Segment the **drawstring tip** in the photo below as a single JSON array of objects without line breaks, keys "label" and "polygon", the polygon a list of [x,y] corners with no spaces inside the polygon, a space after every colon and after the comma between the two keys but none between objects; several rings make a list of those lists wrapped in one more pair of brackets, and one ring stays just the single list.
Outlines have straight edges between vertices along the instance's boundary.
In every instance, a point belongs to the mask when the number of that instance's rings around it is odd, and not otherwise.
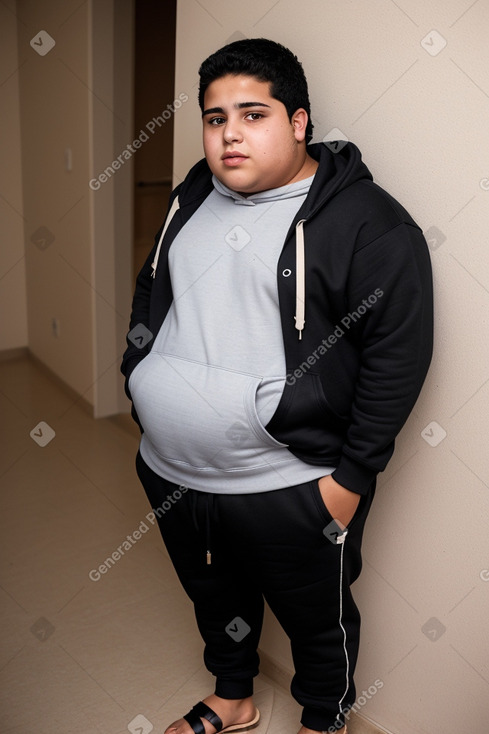
[{"label": "drawstring tip", "polygon": [[206,558],[207,565],[211,565],[211,551],[207,549]]},{"label": "drawstring tip", "polygon": [[300,341],[302,338],[302,332],[304,328],[305,324],[305,320],[303,318],[299,319],[296,315],[294,318],[295,322],[295,327],[298,332],[298,337]]},{"label": "drawstring tip", "polygon": [[301,323],[298,323],[297,317],[295,327],[298,332],[298,339],[301,340],[302,338],[302,332],[304,328],[305,322],[304,323],[303,319]]}]

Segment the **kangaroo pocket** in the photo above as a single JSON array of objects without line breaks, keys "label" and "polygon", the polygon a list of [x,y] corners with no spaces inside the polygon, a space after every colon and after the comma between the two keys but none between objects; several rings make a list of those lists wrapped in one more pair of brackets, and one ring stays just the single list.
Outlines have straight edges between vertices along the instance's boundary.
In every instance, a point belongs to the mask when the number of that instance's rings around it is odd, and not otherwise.
[{"label": "kangaroo pocket", "polygon": [[187,464],[198,469],[212,468],[227,471],[236,471],[254,468],[270,458],[270,450],[276,449],[281,454],[286,445],[274,439],[260,422],[256,408],[256,396],[263,378],[168,355],[152,352],[137,367],[131,376],[130,388],[135,408],[145,432],[146,438],[163,460]]},{"label": "kangaroo pocket", "polygon": [[[305,373],[299,378],[288,382],[279,405],[271,421],[267,426],[276,435],[290,446],[293,451],[303,452],[308,455],[313,454],[327,465],[336,462],[345,437],[349,422],[347,416],[341,415],[332,409],[324,393],[319,375],[314,373]],[[330,390],[335,390],[333,385]]]}]

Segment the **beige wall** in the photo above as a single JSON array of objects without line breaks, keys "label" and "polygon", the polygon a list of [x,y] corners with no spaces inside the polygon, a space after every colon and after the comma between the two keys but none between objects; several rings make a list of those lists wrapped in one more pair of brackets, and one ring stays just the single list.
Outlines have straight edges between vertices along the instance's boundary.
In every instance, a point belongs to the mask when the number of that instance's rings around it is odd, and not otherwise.
[{"label": "beige wall", "polygon": [[23,203],[22,195],[19,91],[19,66],[17,50],[17,29],[15,15],[4,6],[0,8],[0,127],[2,131],[0,169],[0,219],[2,223],[2,229],[0,249],[0,351],[21,348],[27,346],[27,322],[25,276]]},{"label": "beige wall", "polygon": [[[132,209],[134,155],[115,168],[108,179],[95,190],[88,187],[88,178],[84,183],[90,199],[91,254],[92,263],[91,295],[93,312],[92,337],[94,345],[92,371],[94,415],[100,417],[129,410],[129,404],[123,390],[123,380],[119,368],[122,355],[126,347],[125,336],[128,328],[132,288],[133,214]],[[121,154],[134,139],[133,112],[133,4],[131,0],[91,0],[88,31],[89,41],[89,88],[88,92],[90,180],[97,179]]]},{"label": "beige wall", "polygon": [[[436,292],[436,349],[431,371],[417,406],[399,439],[396,454],[381,479],[364,540],[364,571],[356,586],[356,597],[363,614],[363,635],[357,674],[359,693],[380,678],[384,687],[363,706],[361,713],[396,734],[443,734],[457,730],[485,732],[488,718],[489,655],[486,622],[489,610],[489,547],[487,525],[489,506],[489,463],[487,457],[489,370],[487,328],[489,301],[489,257],[486,243],[489,202],[489,159],[487,143],[489,82],[487,58],[488,3],[465,0],[442,0],[391,2],[296,0],[252,0],[238,5],[227,0],[178,0],[175,95],[184,92],[192,98],[175,115],[174,181],[178,182],[202,154],[197,93],[197,68],[204,57],[238,34],[274,38],[295,50],[309,77],[316,142],[336,126],[359,146],[377,181],[403,202],[426,233],[433,226],[447,239],[430,235]],[[282,664],[292,667],[287,640],[269,615],[261,647]],[[448,43],[436,56],[427,53],[441,48],[435,29]],[[426,622],[436,640],[422,631]]]},{"label": "beige wall", "polygon": [[[2,104],[12,142],[1,174],[10,192],[6,242],[8,247],[0,256],[2,278],[1,301],[14,316],[0,342],[0,350],[27,345],[30,351],[90,405],[96,417],[128,410],[119,368],[129,316],[132,272],[132,159],[95,191],[88,182],[105,170],[133,138],[132,79],[132,56],[133,0],[120,0],[115,14],[113,0],[98,0],[80,4],[77,0],[36,2],[32,0],[10,0],[8,12],[4,7],[6,50],[2,47],[12,75],[0,90]],[[24,214],[24,244],[22,238],[22,217],[11,214],[14,209]],[[68,149],[71,157],[71,171],[67,165]],[[53,329],[53,320],[57,321],[57,334]],[[22,270],[25,264],[26,291]],[[14,57],[18,39],[18,56]]]},{"label": "beige wall", "polygon": [[[24,207],[26,219],[26,258],[29,347],[34,354],[93,405],[93,349],[92,330],[93,316],[91,283],[92,271],[90,228],[89,165],[88,146],[89,142],[88,77],[88,4],[82,5],[73,15],[74,5],[62,16],[55,0],[38,3],[33,0],[21,0],[17,3],[19,42],[20,88]],[[43,57],[30,47],[30,40],[41,31],[46,31],[55,41],[55,46]],[[39,247],[32,239],[42,226],[53,240],[47,247]],[[65,171],[65,150],[68,146],[72,149],[73,171]],[[59,319],[59,336],[55,337],[52,332],[52,318]]]}]

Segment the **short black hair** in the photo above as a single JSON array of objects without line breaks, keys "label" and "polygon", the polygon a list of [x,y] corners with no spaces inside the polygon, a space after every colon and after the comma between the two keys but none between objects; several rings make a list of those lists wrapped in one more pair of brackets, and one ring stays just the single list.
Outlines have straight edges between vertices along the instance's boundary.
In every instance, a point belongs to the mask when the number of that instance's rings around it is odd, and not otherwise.
[{"label": "short black hair", "polygon": [[207,88],[213,81],[227,75],[244,75],[251,76],[262,82],[270,82],[270,95],[284,104],[290,120],[297,109],[304,108],[308,115],[308,123],[306,129],[306,144],[312,139],[313,130],[307,82],[302,65],[291,51],[279,43],[263,38],[254,38],[235,41],[223,47],[208,57],[201,65],[199,71],[200,80],[198,101],[200,108],[204,112],[204,95]]}]

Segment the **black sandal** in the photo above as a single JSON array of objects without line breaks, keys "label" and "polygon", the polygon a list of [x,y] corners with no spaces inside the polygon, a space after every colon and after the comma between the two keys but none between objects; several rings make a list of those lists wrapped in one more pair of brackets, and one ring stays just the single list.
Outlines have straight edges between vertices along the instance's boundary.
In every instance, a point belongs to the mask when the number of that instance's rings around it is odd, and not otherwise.
[{"label": "black sandal", "polygon": [[258,725],[260,718],[260,712],[256,709],[255,717],[249,722],[241,724],[236,724],[223,728],[222,720],[208,705],[201,701],[194,706],[190,712],[183,717],[191,727],[195,734],[205,734],[205,728],[200,718],[205,718],[215,727],[216,731],[222,734],[253,728]]}]

